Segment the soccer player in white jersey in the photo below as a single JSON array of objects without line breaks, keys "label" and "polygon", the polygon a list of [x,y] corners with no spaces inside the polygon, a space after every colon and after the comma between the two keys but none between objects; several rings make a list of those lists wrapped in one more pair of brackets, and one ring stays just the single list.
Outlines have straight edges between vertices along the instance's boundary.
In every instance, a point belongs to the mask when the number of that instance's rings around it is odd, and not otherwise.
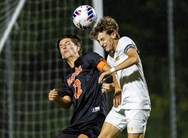
[{"label": "soccer player in white jersey", "polygon": [[[112,138],[117,136],[123,129],[127,128],[128,138],[144,138],[144,133],[145,135],[147,121],[150,115],[151,106],[150,99],[147,86],[144,75],[141,61],[138,52],[136,45],[130,38],[126,36],[120,37],[119,32],[118,34],[119,27],[115,19],[107,16],[100,19],[95,27],[91,32],[90,35],[92,39],[96,39],[104,50],[109,53],[107,59],[107,61],[112,68],[110,70],[103,72],[99,79],[99,82],[103,82],[106,77],[113,73],[115,73],[117,77],[122,90],[122,95],[121,104],[117,107],[113,107],[106,118],[101,132],[98,138]],[[108,91],[113,88],[113,84],[103,83],[103,92]]]}]

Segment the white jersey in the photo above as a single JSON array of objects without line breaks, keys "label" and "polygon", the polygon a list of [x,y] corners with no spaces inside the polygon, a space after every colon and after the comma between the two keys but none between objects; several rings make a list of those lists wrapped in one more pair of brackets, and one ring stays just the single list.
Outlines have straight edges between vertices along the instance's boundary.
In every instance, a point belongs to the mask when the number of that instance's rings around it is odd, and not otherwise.
[{"label": "white jersey", "polygon": [[[115,73],[121,87],[122,91],[122,101],[120,106],[117,106],[119,107],[114,109],[118,110],[123,109],[151,109],[151,105],[149,96],[148,91],[147,85],[145,79],[142,67],[142,65],[140,58],[138,63],[131,66],[122,70],[120,70]],[[124,61],[128,58],[127,52],[128,52],[130,48],[134,48],[138,51],[136,46],[134,42],[128,37],[124,37],[126,36],[119,38],[118,44],[116,48],[116,50],[114,54],[110,53],[109,54],[107,58],[107,62],[108,62],[110,66],[114,67],[118,65]]]}]

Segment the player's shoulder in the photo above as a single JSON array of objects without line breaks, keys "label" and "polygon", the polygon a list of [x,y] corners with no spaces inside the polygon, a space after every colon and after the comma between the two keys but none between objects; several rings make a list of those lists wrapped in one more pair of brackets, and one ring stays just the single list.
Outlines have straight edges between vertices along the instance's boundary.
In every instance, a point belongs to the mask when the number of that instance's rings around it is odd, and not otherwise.
[{"label": "player's shoulder", "polygon": [[91,57],[101,57],[98,53],[94,52],[87,52],[82,56],[86,58]]},{"label": "player's shoulder", "polygon": [[124,42],[128,43],[132,43],[133,41],[130,37],[126,36],[122,36],[119,40],[120,43],[126,43]]}]

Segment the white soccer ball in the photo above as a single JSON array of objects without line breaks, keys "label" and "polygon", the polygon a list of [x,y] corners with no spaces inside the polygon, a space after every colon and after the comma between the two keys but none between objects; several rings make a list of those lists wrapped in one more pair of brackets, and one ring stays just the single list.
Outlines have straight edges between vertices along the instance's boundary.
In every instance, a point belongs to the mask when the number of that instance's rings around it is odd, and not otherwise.
[{"label": "white soccer ball", "polygon": [[86,5],[83,5],[79,6],[79,7],[74,10],[76,11],[74,11],[72,16],[74,25],[78,28],[83,30],[85,29],[89,29],[93,27],[97,19],[97,15],[94,9],[95,8],[90,7],[92,6]]}]

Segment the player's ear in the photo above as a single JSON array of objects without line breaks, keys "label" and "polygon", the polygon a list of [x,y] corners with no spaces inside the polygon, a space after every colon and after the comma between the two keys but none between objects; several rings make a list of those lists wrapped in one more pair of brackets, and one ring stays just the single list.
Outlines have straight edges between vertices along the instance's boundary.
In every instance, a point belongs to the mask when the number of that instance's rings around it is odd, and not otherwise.
[{"label": "player's ear", "polygon": [[77,51],[79,52],[81,48],[80,49],[80,45],[77,46]]},{"label": "player's ear", "polygon": [[82,48],[79,44],[77,47],[77,50],[80,56],[82,55]]},{"label": "player's ear", "polygon": [[117,35],[117,33],[116,32],[112,32],[111,35],[111,37],[115,39]]}]

